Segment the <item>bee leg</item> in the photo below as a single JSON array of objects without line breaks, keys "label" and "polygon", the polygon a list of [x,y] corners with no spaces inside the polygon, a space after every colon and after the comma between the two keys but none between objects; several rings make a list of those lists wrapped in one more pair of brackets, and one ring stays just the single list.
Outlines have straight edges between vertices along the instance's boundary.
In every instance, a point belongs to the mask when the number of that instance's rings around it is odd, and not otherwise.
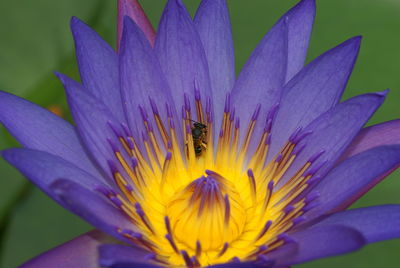
[{"label": "bee leg", "polygon": [[202,147],[205,149],[207,149],[207,143],[206,142],[202,142]]},{"label": "bee leg", "polygon": [[189,157],[189,145],[187,141],[185,142],[185,146],[186,150],[185,148],[186,154],[186,156]]}]

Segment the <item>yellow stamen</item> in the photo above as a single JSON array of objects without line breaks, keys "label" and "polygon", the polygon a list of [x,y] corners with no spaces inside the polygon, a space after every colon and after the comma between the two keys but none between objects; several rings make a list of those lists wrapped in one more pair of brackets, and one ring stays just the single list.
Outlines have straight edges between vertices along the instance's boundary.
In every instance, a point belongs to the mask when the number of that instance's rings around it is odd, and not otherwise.
[{"label": "yellow stamen", "polygon": [[[248,124],[244,137],[240,137],[240,127],[228,104],[225,108],[221,124],[221,133],[215,147],[214,133],[216,130],[207,108],[205,114],[199,97],[197,94],[195,115],[197,122],[192,121],[192,116],[187,98],[182,123],[182,136],[178,135],[171,113],[168,113],[168,132],[156,110],[154,114],[154,121],[160,136],[155,135],[147,120],[143,120],[145,128],[143,146],[140,150],[134,138],[130,137],[118,137],[119,142],[127,153],[115,151],[115,160],[118,166],[112,174],[121,194],[112,194],[108,197],[132,220],[134,234],[121,230],[120,233],[145,249],[155,254],[154,261],[166,266],[177,266],[198,267],[227,262],[235,258],[247,261],[255,260],[261,254],[265,254],[285,244],[283,234],[291,230],[296,222],[300,222],[307,200],[302,196],[312,175],[305,172],[311,167],[311,161],[304,163],[290,179],[285,177],[297,158],[296,143],[289,140],[279,153],[270,163],[266,164],[269,149],[270,127],[265,128],[252,155],[249,154],[258,115],[260,110],[259,106]],[[199,138],[192,133],[196,122],[205,125],[204,135]],[[202,144],[202,152],[195,151],[196,145]]]}]

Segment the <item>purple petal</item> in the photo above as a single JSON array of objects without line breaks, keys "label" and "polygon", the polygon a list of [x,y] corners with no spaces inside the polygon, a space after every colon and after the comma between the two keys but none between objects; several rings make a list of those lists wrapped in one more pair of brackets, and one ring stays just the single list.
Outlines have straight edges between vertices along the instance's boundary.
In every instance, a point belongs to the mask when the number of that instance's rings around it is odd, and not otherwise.
[{"label": "purple petal", "polygon": [[112,175],[110,172],[108,162],[114,155],[112,148],[107,140],[116,137],[109,125],[111,123],[117,127],[120,122],[114,117],[106,106],[99,100],[82,89],[81,85],[75,81],[59,73],[58,76],[65,88],[69,105],[80,136],[83,142],[88,149],[89,153],[91,153],[93,158],[107,174]]},{"label": "purple petal", "polygon": [[357,155],[346,160],[329,172],[325,178],[316,186],[315,191],[319,192],[319,201],[321,205],[313,209],[306,216],[308,221],[321,215],[331,213],[335,211],[342,210],[348,207],[379,182],[393,170],[400,165],[400,145],[394,146],[386,146],[378,147]]},{"label": "purple petal", "polygon": [[113,113],[118,119],[123,120],[124,117],[120,92],[118,69],[118,58],[116,52],[94,31],[88,26],[77,18],[73,17],[71,21],[71,29],[74,37],[78,64],[81,78],[83,86],[93,95],[106,104]]},{"label": "purple petal", "polygon": [[117,33],[118,34],[117,41],[117,46],[119,49],[122,36],[123,28],[123,21],[125,16],[130,17],[138,26],[141,29],[152,46],[154,45],[155,38],[156,34],[154,29],[146,15],[138,0],[118,0],[118,4]]},{"label": "purple petal", "polygon": [[[123,98],[127,117],[129,125],[132,129],[137,128],[142,129],[144,125],[142,117],[136,115],[140,114],[139,106],[145,109],[149,115],[152,113],[152,106],[149,98],[157,105],[158,113],[164,123],[168,122],[167,114],[164,110],[167,102],[173,111],[175,121],[175,125],[178,130],[177,133],[181,134],[180,128],[181,124],[177,116],[172,95],[157,58],[154,53],[142,31],[138,27],[132,20],[126,17],[125,20],[125,26],[121,45],[120,56],[120,65],[121,85]],[[154,124],[154,118],[151,114],[149,118]]]},{"label": "purple petal", "polygon": [[[289,258],[297,254],[299,247],[298,242],[297,244],[295,240],[290,243],[286,243],[274,250],[266,254],[265,256],[269,259],[273,260],[273,263],[276,264],[282,263],[285,259]],[[279,267],[285,268],[280,264]],[[287,268],[291,268],[289,267],[285,267]]]},{"label": "purple petal", "polygon": [[226,0],[203,0],[200,5],[195,15],[194,22],[201,39],[205,52],[207,58],[214,100],[214,104],[217,106],[223,107],[224,105],[226,94],[232,89],[235,78],[235,71],[234,52],[231,27],[228,6],[227,8]]},{"label": "purple petal", "polygon": [[353,68],[359,49],[361,39],[357,37],[347,41],[323,54],[309,64],[296,75],[283,89],[283,94],[279,109],[272,130],[271,149],[269,157],[270,159],[275,156],[294,131],[299,127],[305,127],[314,119],[334,106],[339,102]]},{"label": "purple petal", "polygon": [[113,238],[98,230],[94,230],[78,237],[68,242],[50,250],[40,255],[20,266],[20,268],[51,268],[55,267],[60,268],[98,268],[98,246],[104,243],[112,243]]},{"label": "purple petal", "polygon": [[288,62],[286,74],[286,82],[293,78],[295,74],[299,72],[303,67],[306,59],[309,42],[311,35],[313,25],[315,16],[315,0],[303,0],[299,2],[299,3],[283,16],[287,21],[288,33]]},{"label": "purple petal", "polygon": [[13,149],[9,149],[2,152],[2,156],[12,165],[18,169],[25,176],[52,198],[59,202],[62,201],[50,190],[50,185],[59,178],[67,178],[87,188],[92,189],[100,185],[104,184],[104,179],[100,177],[94,177],[85,171],[79,168],[73,164],[57,156],[45,152],[22,148],[15,148]]},{"label": "purple petal", "polygon": [[304,133],[311,133],[299,142],[298,147],[306,146],[298,155],[286,174],[282,182],[293,176],[295,172],[314,156],[323,151],[322,155],[317,161],[312,164],[311,169],[326,161],[326,163],[313,175],[322,176],[330,169],[347,147],[359,131],[385,99],[386,92],[374,93],[362,95],[352,98],[336,106],[320,116],[311,123],[304,129]]},{"label": "purple petal", "polygon": [[130,263],[134,267],[143,267],[139,265],[152,265],[149,261],[149,252],[136,248],[130,246],[110,244],[106,244],[99,247],[99,264],[103,267],[114,267],[114,265],[121,263]]},{"label": "purple petal", "polygon": [[46,110],[28,101],[8,93],[0,91],[0,121],[17,140],[25,147],[50,153],[58,156],[95,175],[100,175],[87,156],[72,125],[61,118]]},{"label": "purple petal", "polygon": [[353,141],[340,160],[343,160],[354,155],[362,152],[374,147],[385,145],[396,144],[400,144],[400,120],[395,120],[386,122],[368,127],[363,129],[357,136]]},{"label": "purple petal", "polygon": [[[254,111],[261,105],[259,116],[261,122],[264,122],[267,114],[273,106],[277,104],[281,95],[281,90],[285,81],[287,57],[287,29],[285,20],[281,20],[275,25],[263,39],[254,51],[245,65],[236,82],[232,92],[232,102],[237,111],[236,113],[240,120],[240,124],[245,126],[241,128],[241,136],[242,138]],[[263,125],[254,129],[254,137],[250,146],[250,150],[253,150],[255,143],[259,141],[259,137],[263,129]]]},{"label": "purple petal", "polygon": [[298,248],[297,253],[292,256],[288,256],[282,260],[278,260],[279,265],[291,265],[301,263],[326,257],[339,255],[360,249],[366,242],[362,234],[353,228],[337,225],[332,225],[328,226],[314,226],[304,230],[289,235],[296,241]]},{"label": "purple petal", "polygon": [[383,205],[371,207],[354,209],[336,213],[317,224],[319,226],[327,227],[333,225],[341,225],[356,229],[358,231],[363,235],[368,243],[378,242],[384,240],[400,238],[400,205]]},{"label": "purple petal", "polygon": [[78,184],[72,181],[65,179],[59,179],[50,186],[54,194],[64,203],[66,208],[100,230],[118,239],[128,243],[133,243],[124,237],[118,232],[118,229],[131,230],[135,231],[136,227],[124,213],[113,205],[93,190],[89,190],[82,187]]},{"label": "purple petal", "polygon": [[[315,0],[303,0],[285,14],[270,31],[264,38],[255,50],[241,72],[235,84],[232,95],[234,105],[240,107],[246,107],[246,109],[238,109],[244,113],[239,113],[240,121],[246,125],[249,122],[251,115],[257,104],[261,104],[260,117],[263,123],[267,114],[280,100],[282,92],[283,85],[299,71],[303,67],[306,56],[309,41],[315,14]],[[250,145],[250,151],[254,150],[255,144],[259,139],[263,126],[255,128],[253,141]],[[243,137],[243,127],[241,133]]]},{"label": "purple petal", "polygon": [[178,112],[184,104],[184,93],[186,93],[194,108],[195,90],[195,85],[200,92],[203,103],[208,98],[212,99],[212,95],[209,75],[207,61],[205,54],[199,35],[196,30],[191,18],[181,0],[169,0],[164,10],[159,26],[155,46],[155,51],[159,59],[160,63],[171,89],[173,98]]}]

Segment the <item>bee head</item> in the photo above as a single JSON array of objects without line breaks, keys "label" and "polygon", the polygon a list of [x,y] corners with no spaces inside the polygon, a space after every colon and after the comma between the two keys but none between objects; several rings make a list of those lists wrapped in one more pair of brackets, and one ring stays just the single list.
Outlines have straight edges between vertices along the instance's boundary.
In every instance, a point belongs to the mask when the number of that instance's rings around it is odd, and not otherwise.
[{"label": "bee head", "polygon": [[193,125],[195,128],[204,129],[207,127],[207,126],[203,124],[198,122],[194,122]]}]

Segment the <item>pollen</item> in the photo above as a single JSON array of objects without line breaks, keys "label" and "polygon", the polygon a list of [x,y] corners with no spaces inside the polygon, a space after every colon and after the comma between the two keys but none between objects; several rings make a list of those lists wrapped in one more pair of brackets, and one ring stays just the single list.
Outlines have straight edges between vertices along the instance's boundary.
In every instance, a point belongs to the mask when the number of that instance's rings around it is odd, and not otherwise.
[{"label": "pollen", "polygon": [[[274,106],[265,118],[261,118],[260,111],[261,105],[257,105],[251,118],[243,130],[227,95],[221,126],[215,126],[211,106],[211,100],[207,99],[204,106],[199,92],[196,90],[193,101],[185,93],[180,121],[182,127],[178,130],[170,108],[166,105],[167,122],[162,120],[156,103],[150,97],[151,111],[146,111],[143,107],[139,107],[143,121],[143,131],[141,139],[132,136],[128,127],[109,122],[109,126],[115,135],[108,141],[114,153],[109,162],[110,170],[118,191],[104,189],[101,191],[111,203],[124,213],[132,221],[132,229],[116,229],[119,233],[150,253],[154,262],[162,266],[201,267],[220,263],[240,261],[265,261],[265,255],[292,241],[289,234],[291,230],[304,220],[303,214],[316,204],[317,195],[309,190],[311,184],[318,180],[314,175],[322,165],[313,165],[323,152],[318,153],[307,161],[289,178],[285,177],[287,171],[303,148],[300,144],[303,138],[309,134],[300,129],[296,130],[277,155],[267,162],[268,151],[271,138],[271,130],[277,106]],[[260,128],[264,131],[257,138],[254,133],[256,128]],[[191,110],[190,103],[194,103],[195,109]]]}]

